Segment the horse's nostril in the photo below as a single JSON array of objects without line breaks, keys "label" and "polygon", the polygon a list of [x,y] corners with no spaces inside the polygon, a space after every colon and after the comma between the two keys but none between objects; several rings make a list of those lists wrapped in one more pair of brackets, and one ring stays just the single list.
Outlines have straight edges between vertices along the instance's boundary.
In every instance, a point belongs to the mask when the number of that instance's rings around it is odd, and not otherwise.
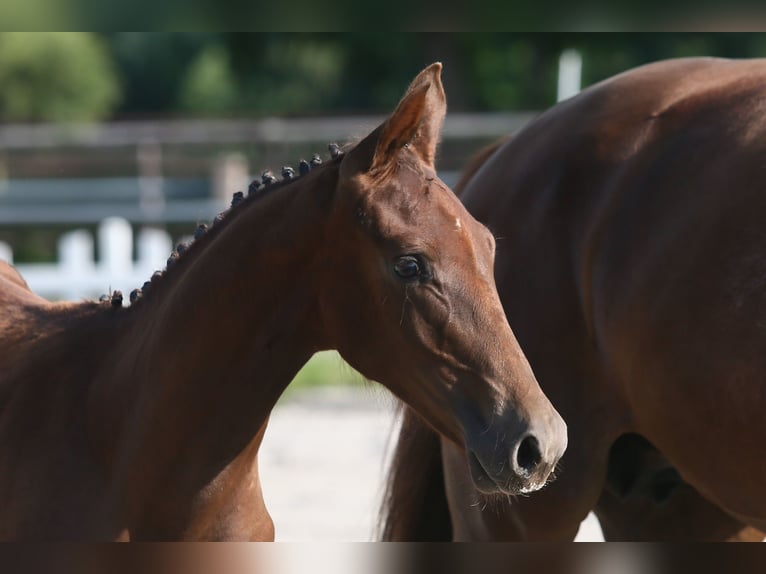
[{"label": "horse's nostril", "polygon": [[542,459],[542,455],[540,449],[538,440],[533,435],[527,435],[521,442],[517,450],[516,457],[517,468],[527,474],[531,474],[538,466]]}]

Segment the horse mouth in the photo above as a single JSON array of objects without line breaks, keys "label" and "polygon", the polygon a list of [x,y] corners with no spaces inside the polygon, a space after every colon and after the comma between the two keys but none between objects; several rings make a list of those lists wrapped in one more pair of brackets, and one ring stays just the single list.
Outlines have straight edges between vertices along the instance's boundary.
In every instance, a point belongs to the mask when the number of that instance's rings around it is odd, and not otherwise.
[{"label": "horse mouth", "polygon": [[509,495],[521,495],[533,493],[543,488],[546,484],[548,480],[524,480],[523,478],[511,475],[501,477],[495,476],[489,472],[475,453],[469,450],[468,453],[468,463],[472,480],[476,488],[481,494],[488,495],[494,495],[498,494]]}]

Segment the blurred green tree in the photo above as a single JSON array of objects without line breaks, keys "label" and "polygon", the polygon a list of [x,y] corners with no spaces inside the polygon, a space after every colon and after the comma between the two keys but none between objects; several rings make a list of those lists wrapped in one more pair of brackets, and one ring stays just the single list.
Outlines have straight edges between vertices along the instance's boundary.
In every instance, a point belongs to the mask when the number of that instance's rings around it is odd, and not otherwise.
[{"label": "blurred green tree", "polygon": [[177,113],[185,85],[184,78],[200,53],[208,46],[217,42],[219,35],[214,33],[118,32],[105,34],[120,76],[123,97],[117,113],[126,118],[133,118],[140,116]]},{"label": "blurred green tree", "polygon": [[224,47],[218,44],[211,44],[201,51],[189,67],[182,81],[179,93],[179,106],[181,111],[195,115],[230,115],[241,105],[237,81],[231,70],[229,54]]},{"label": "blurred green tree", "polygon": [[555,103],[558,60],[563,49],[574,48],[583,54],[582,83],[584,87],[635,66],[666,58],[688,56],[752,57],[766,54],[766,40],[759,34],[714,34],[464,33],[181,33],[111,32],[98,35],[88,33],[34,34],[0,33],[0,120],[63,120],[173,116],[252,116],[297,114],[308,115],[386,112],[394,105],[404,86],[424,66],[438,59],[444,63],[444,81],[452,111],[543,109]]},{"label": "blurred green tree", "polygon": [[274,114],[320,114],[344,105],[344,85],[340,78],[346,65],[348,47],[331,35],[315,34],[280,34],[264,33],[250,34],[234,33],[224,35],[217,41],[209,42],[192,63],[183,79],[178,101],[182,110],[195,114],[253,115]]},{"label": "blurred green tree", "polygon": [[120,92],[119,85],[108,50],[100,37],[89,33],[34,33],[2,32],[0,36],[0,119],[7,121],[86,121],[102,119],[110,114],[117,104]]}]

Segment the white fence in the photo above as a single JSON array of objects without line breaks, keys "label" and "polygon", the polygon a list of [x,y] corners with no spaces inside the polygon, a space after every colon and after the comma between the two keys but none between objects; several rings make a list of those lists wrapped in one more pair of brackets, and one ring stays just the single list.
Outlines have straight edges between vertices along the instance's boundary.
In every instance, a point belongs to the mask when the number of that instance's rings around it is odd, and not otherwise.
[{"label": "white fence", "polygon": [[[132,226],[122,218],[111,217],[102,221],[97,231],[98,251],[101,258],[96,262],[94,249],[95,245],[93,236],[86,230],[77,230],[64,234],[58,241],[58,262],[51,264],[20,264],[15,266],[34,292],[46,298],[57,300],[78,300],[98,297],[113,290],[122,290],[126,303],[130,290],[141,286],[157,270],[163,269],[173,247],[171,237],[164,231],[147,227],[140,230],[135,242],[136,259],[133,258],[134,242]],[[8,245],[0,243],[0,258],[13,263],[13,252]]]},{"label": "white fence", "polygon": [[559,63],[557,89],[557,103],[576,95],[580,92],[581,88],[582,64],[582,57],[578,50],[571,49],[567,49],[560,54]]}]

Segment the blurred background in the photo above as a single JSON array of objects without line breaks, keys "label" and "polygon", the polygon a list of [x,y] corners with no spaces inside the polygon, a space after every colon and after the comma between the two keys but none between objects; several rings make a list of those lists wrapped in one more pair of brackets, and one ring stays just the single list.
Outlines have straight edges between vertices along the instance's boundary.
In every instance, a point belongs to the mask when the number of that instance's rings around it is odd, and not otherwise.
[{"label": "blurred background", "polygon": [[[440,59],[450,108],[438,168],[449,184],[475,150],[501,135],[517,130],[535,114],[586,86],[634,66],[663,58],[700,55],[751,57],[766,53],[764,34],[617,34],[383,33],[379,34],[179,33],[0,33],[0,238],[2,253],[31,273],[30,284],[49,298],[94,297],[110,287],[128,290],[144,281],[138,276],[165,259],[169,245],[156,230],[165,231],[173,242],[190,233],[196,222],[212,219],[227,203],[230,196],[267,168],[279,173],[282,166],[326,150],[327,142],[348,140],[366,134],[392,109],[412,77],[427,64]],[[25,268],[25,264],[64,262],[81,272],[91,270],[83,255],[92,252],[93,260],[109,266],[111,283],[101,284],[106,277],[69,286],[36,273],[44,268]],[[141,267],[130,274],[124,258]],[[119,254],[101,253],[109,242]],[[127,226],[106,218],[118,216]]]},{"label": "blurred background", "polygon": [[[0,33],[0,258],[15,263],[33,290],[50,299],[81,300],[119,289],[127,293],[162,268],[174,244],[191,234],[198,222],[208,222],[228,205],[231,196],[268,168],[276,173],[317,152],[325,156],[329,141],[347,142],[368,133],[391,111],[415,74],[432,61],[442,61],[449,111],[437,166],[445,182],[453,183],[469,157],[482,146],[521,127],[543,109],[589,85],[635,66],[660,59],[689,56],[753,57],[766,55],[766,38],[763,34],[411,33],[4,33]],[[321,353],[303,369],[275,413],[263,450],[264,486],[280,539],[370,539],[389,429],[394,427],[393,402],[367,385],[333,353]],[[290,478],[305,474],[308,467],[336,468],[336,475],[314,476],[301,498],[289,485]],[[309,507],[322,497],[338,511],[337,528],[327,526],[326,509]],[[321,442],[337,446],[333,452],[317,451],[310,439],[319,440],[318,427],[327,430]],[[313,427],[294,441],[297,427],[311,419]],[[333,499],[325,494],[334,489],[344,493]]]}]

